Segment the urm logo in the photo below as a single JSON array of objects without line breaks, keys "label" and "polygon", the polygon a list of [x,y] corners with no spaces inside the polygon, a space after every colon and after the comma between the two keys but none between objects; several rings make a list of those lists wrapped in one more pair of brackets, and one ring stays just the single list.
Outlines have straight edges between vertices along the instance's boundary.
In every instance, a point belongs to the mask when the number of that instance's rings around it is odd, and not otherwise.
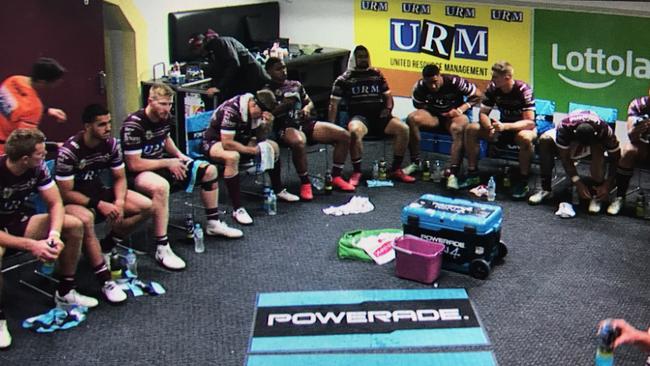
[{"label": "urm logo", "polygon": [[390,19],[391,50],[405,52],[421,52],[449,60],[452,54],[457,58],[477,60],[488,60],[488,28],[464,25],[451,26],[426,20],[423,20],[421,25],[418,21],[400,19]]}]

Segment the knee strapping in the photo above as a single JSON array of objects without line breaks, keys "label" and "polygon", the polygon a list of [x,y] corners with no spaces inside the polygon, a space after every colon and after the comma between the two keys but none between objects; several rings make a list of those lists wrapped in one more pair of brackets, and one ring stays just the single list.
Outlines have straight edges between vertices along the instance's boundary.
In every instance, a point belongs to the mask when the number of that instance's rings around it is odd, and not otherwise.
[{"label": "knee strapping", "polygon": [[[200,186],[203,190],[207,191],[211,191],[216,189],[217,187],[216,182],[217,184],[218,178],[215,178],[205,182],[201,182]],[[197,172],[196,181],[200,181],[204,178],[206,173],[209,166],[210,165],[203,165],[205,166],[200,166],[197,170]]]}]

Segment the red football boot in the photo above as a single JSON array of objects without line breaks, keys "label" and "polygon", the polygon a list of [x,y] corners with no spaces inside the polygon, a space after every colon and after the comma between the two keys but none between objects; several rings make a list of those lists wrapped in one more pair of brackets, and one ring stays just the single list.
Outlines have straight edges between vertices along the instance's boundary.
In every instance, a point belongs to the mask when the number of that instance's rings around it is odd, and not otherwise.
[{"label": "red football boot", "polygon": [[334,177],[332,181],[332,185],[342,191],[351,192],[355,191],[355,186],[345,181],[341,176],[336,176],[338,177]]}]

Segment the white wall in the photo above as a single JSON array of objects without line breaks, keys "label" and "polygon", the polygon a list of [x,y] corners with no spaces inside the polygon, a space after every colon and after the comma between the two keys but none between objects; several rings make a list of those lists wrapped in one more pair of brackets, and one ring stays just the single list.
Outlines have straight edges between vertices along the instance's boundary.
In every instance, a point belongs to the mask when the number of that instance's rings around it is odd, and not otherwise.
[{"label": "white wall", "polygon": [[354,48],[354,7],[355,1],[349,0],[285,0],[280,2],[280,36],[290,38],[290,43],[305,44],[317,44],[321,46],[337,47],[350,49]]},{"label": "white wall", "polygon": [[152,64],[163,61],[167,63],[169,59],[168,28],[168,13],[172,12],[239,5],[243,5],[267,2],[271,0],[185,0],[181,1],[175,0],[132,0],[135,6],[139,11],[144,19],[148,30],[147,50],[137,49],[138,53],[144,51],[148,53],[148,60]]},{"label": "white wall", "polygon": [[[290,38],[292,43],[307,44],[318,44],[322,46],[338,47],[352,49],[354,45],[354,6],[357,1],[349,0],[278,0],[280,5],[280,36]],[[146,23],[148,31],[148,39],[146,50],[138,49],[138,52],[147,52],[148,62],[152,64],[168,60],[168,35],[167,14],[171,12],[189,10],[250,4],[267,2],[272,0],[186,0],[182,1],[174,0],[132,0],[135,6],[140,12]],[[554,0],[526,0],[514,1],[492,0],[473,0],[466,3],[510,4],[520,6],[589,10],[604,12],[608,9],[616,9],[616,13],[650,16],[650,6],[644,2],[618,1],[576,1]]]}]

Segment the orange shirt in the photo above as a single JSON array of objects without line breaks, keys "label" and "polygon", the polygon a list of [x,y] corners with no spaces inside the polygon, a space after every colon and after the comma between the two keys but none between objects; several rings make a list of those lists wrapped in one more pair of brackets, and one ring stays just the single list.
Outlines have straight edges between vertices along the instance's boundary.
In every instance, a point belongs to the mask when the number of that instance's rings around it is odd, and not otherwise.
[{"label": "orange shirt", "polygon": [[4,143],[12,131],[18,128],[37,128],[44,111],[43,105],[36,91],[31,85],[29,77],[17,75],[7,78],[0,86],[0,154],[4,153]]}]

